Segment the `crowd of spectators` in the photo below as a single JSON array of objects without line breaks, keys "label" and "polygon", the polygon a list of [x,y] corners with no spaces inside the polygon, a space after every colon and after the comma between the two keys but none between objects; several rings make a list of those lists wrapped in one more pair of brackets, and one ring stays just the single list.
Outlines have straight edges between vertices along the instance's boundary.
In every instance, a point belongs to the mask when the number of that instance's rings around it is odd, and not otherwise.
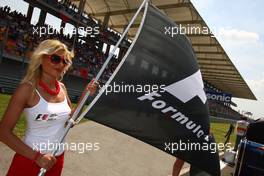
[{"label": "crowd of spectators", "polygon": [[26,45],[30,49],[31,47],[31,41],[34,39],[30,39],[30,37],[26,35],[27,33],[27,29],[31,28],[30,27],[24,20],[26,17],[20,13],[16,11],[11,12],[9,7],[5,6],[0,8],[1,26],[1,41],[3,41],[7,34],[8,31],[8,34],[7,39],[5,47],[5,51],[9,53],[13,52],[13,53],[17,55],[21,55],[25,54]]},{"label": "crowd of spectators", "polygon": [[210,112],[210,115],[214,116],[214,117],[229,118],[227,119],[231,118],[235,120],[241,120],[243,117],[243,115],[242,115],[236,111],[234,110],[230,107],[224,105],[223,103],[215,101],[209,100],[208,103],[209,108]]},{"label": "crowd of spectators", "polygon": [[[73,44],[73,36],[63,34],[58,32],[56,33],[43,35],[41,38],[33,32],[33,27],[39,26],[38,24],[34,26],[28,22],[26,16],[16,11],[11,11],[9,7],[0,7],[0,16],[1,20],[0,31],[0,41],[1,43],[5,42],[4,52],[9,54],[27,58],[30,58],[30,56],[35,47],[42,41],[46,39],[57,39],[65,43],[70,49]],[[108,55],[99,50],[95,43],[91,42],[86,42],[76,41],[74,48],[75,57],[73,61],[73,65],[72,69],[70,73],[75,75],[80,76],[86,79],[92,77],[94,77],[99,70],[102,66],[105,60]],[[119,62],[115,55],[107,68],[103,76],[103,79],[107,79],[111,74]],[[49,27],[45,23],[44,27]],[[6,36],[7,40],[3,41]],[[49,28],[52,29],[52,27]]]},{"label": "crowd of spectators", "polygon": [[[90,26],[100,26],[101,31],[100,36],[100,38],[105,38],[110,39],[114,42],[118,41],[119,37],[120,39],[120,34],[116,33],[118,32],[108,30],[105,26],[105,28],[102,27],[102,21],[100,20],[97,21],[92,18],[90,13],[88,13],[84,10],[80,19],[84,24],[86,24]],[[60,0],[62,1],[54,0],[42,0],[45,2],[53,7],[54,7],[61,11],[62,10],[67,14],[74,17],[74,18],[78,17],[79,11],[77,5],[69,0]]]}]

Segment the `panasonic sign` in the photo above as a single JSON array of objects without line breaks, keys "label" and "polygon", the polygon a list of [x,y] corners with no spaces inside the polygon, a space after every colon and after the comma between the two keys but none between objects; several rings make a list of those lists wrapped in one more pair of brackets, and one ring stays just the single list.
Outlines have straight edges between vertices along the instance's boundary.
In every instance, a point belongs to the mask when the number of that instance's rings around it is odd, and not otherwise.
[{"label": "panasonic sign", "polygon": [[232,98],[231,94],[221,93],[213,92],[207,91],[209,92],[206,92],[207,99],[210,100],[219,101],[227,103],[230,103],[231,102],[231,98]]}]

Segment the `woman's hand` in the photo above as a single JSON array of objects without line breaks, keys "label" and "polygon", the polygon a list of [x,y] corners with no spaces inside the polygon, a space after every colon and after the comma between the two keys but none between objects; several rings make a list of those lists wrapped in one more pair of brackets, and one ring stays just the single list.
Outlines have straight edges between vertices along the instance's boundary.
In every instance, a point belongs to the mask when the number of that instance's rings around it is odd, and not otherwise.
[{"label": "woman's hand", "polygon": [[[65,123],[65,128],[68,125],[69,121],[69,120],[72,116],[75,111],[77,106],[79,106],[80,103],[84,97],[88,90],[89,92],[90,90],[90,94],[92,97],[95,93],[99,84],[99,83],[94,81],[94,78],[86,87],[83,93],[82,94],[80,99],[79,102],[78,102],[76,107],[72,109],[71,113],[69,114],[69,118]],[[72,127],[76,125],[78,123],[74,123],[73,122]],[[77,115],[80,115],[80,111],[79,114]]]},{"label": "woman's hand", "polygon": [[47,170],[47,171],[51,169],[54,165],[56,162],[57,161],[55,157],[50,154],[44,154],[46,155],[42,155],[38,157],[36,161],[35,161],[38,166]]},{"label": "woman's hand", "polygon": [[99,83],[94,81],[94,78],[87,86],[85,89],[86,91],[90,91],[90,95],[92,95],[93,96],[96,91],[99,84]]}]

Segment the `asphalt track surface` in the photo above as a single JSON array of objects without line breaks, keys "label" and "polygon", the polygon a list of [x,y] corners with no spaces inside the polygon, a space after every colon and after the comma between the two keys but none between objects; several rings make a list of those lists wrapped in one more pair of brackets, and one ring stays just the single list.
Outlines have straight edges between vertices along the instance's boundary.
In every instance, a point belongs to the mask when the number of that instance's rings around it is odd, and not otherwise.
[{"label": "asphalt track surface", "polygon": [[[96,123],[89,121],[73,127],[66,139],[68,145],[68,149],[65,154],[65,163],[62,176],[123,176],[170,176],[175,157],[165,153],[149,145],[117,131]],[[14,152],[0,142],[0,176],[5,175],[11,162]],[[222,173],[223,176],[231,176],[232,168],[227,167],[222,163],[221,165],[224,169]],[[188,176],[189,165],[185,164],[180,175]]]}]

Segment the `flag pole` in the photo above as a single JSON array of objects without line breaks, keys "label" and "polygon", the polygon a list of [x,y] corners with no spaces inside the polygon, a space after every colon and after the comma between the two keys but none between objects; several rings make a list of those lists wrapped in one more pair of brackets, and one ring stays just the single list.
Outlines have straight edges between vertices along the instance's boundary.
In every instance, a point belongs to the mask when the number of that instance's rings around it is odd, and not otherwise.
[{"label": "flag pole", "polygon": [[[97,82],[103,73],[106,67],[113,56],[116,50],[124,38],[131,26],[134,22],[141,10],[144,6],[149,0],[144,0],[131,20],[125,30],[116,44],[110,53],[108,57],[104,63],[102,67],[96,76],[94,80],[94,82]],[[73,125],[75,121],[78,117],[78,115],[81,110],[85,104],[86,101],[90,94],[90,91],[86,91],[85,95],[84,96],[81,100],[71,117],[68,122],[63,134],[62,134],[58,140],[59,143],[62,143],[64,139],[68,133],[70,129]],[[47,171],[46,169],[42,168],[41,168],[39,173],[38,176],[44,176]],[[54,157],[58,150],[58,145],[56,145],[56,149],[54,150],[53,150],[52,154]]]},{"label": "flag pole", "polygon": [[92,101],[89,105],[79,116],[75,121],[75,123],[79,123],[81,120],[89,111],[97,101],[103,93],[104,91],[111,82],[125,61],[127,57],[134,45],[138,37],[143,26],[144,21],[146,17],[146,13],[148,8],[148,0],[145,4],[145,7],[143,16],[141,21],[142,21],[139,27],[136,35],[133,42],[132,43],[129,48],[125,55],[120,62],[111,76],[105,84],[100,90],[100,91]]}]

